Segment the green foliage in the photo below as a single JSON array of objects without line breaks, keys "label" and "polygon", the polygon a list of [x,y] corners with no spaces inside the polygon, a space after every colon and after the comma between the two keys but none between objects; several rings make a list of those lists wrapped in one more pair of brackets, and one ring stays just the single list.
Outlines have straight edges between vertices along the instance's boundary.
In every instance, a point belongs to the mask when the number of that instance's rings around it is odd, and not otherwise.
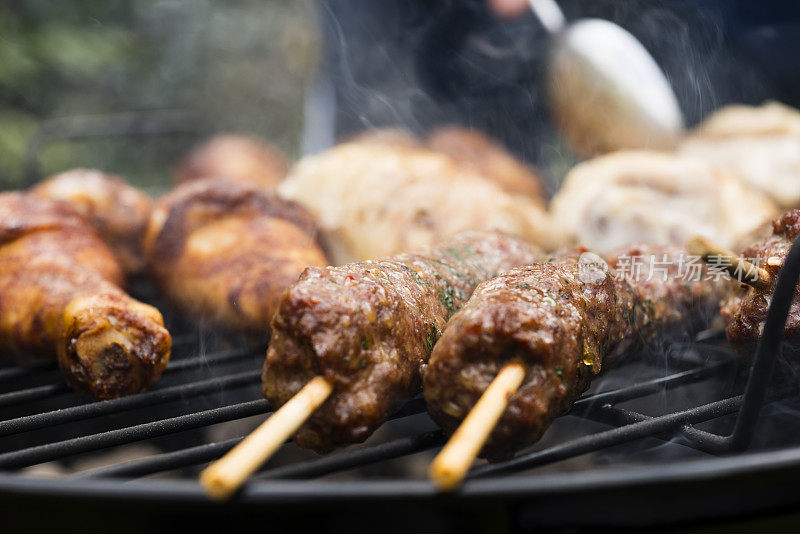
[{"label": "green foliage", "polygon": [[[296,156],[301,132],[304,86],[318,59],[318,39],[311,0],[297,2],[254,0],[215,2],[208,0],[174,0],[167,2],[152,0],[103,1],[27,0],[0,5],[0,188],[17,186],[21,180],[23,151],[39,125],[51,118],[159,109],[182,110],[202,117],[218,131],[237,131],[256,134],[271,140],[292,156]],[[163,189],[174,161],[198,138],[174,137],[92,139],[53,144],[41,152],[40,165],[45,174],[76,166],[96,166],[125,175],[142,185]]]}]

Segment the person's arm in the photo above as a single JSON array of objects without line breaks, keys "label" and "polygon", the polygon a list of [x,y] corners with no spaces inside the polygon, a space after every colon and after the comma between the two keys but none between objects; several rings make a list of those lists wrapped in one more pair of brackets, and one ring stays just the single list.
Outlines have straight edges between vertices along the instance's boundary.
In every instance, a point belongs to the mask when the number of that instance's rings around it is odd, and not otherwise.
[{"label": "person's arm", "polygon": [[528,0],[487,0],[487,4],[491,11],[501,18],[513,18],[521,15],[530,9]]}]

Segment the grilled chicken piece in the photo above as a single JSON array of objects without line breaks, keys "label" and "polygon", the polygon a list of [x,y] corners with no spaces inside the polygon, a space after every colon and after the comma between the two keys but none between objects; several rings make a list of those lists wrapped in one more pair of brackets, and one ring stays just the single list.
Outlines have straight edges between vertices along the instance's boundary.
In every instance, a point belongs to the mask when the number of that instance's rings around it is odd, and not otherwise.
[{"label": "grilled chicken piece", "polygon": [[407,130],[399,128],[383,128],[364,131],[348,139],[348,142],[363,144],[378,144],[395,148],[422,149],[426,147],[436,152],[449,156],[469,175],[478,175],[496,184],[507,193],[528,197],[542,206],[546,205],[546,198],[540,178],[533,169],[520,162],[500,144],[479,131],[457,126],[443,126],[433,130],[425,143]]},{"label": "grilled chicken piece", "polygon": [[391,255],[424,247],[465,230],[497,230],[522,237],[535,244],[542,244],[550,238],[547,214],[534,202],[520,196],[514,197],[480,175],[463,170],[451,157],[429,150],[371,142],[343,144],[316,156],[305,158],[297,164],[278,190],[282,195],[306,206],[317,218],[334,264],[338,264]]},{"label": "grilled chicken piece", "polygon": [[263,392],[274,408],[286,402],[314,377],[321,375],[335,387],[331,396],[299,430],[295,440],[299,446],[320,451],[363,441],[397,409],[419,391],[421,375],[435,343],[451,314],[462,306],[477,284],[515,266],[532,262],[540,257],[537,249],[517,239],[491,232],[467,232],[418,253],[408,253],[380,260],[349,264],[338,267],[310,268],[283,295],[272,323],[272,337],[263,369]]},{"label": "grilled chicken piece", "polygon": [[769,196],[781,206],[787,208],[800,207],[800,111],[772,101],[758,107],[732,105],[719,110],[699,126],[692,134],[682,141],[679,150],[684,154],[704,160],[735,173],[751,186]]},{"label": "grilled chicken piece", "polygon": [[514,195],[522,195],[531,199],[543,206],[547,203],[541,180],[534,170],[519,161],[501,145],[479,131],[453,126],[439,127],[431,133],[428,140],[428,146],[433,150],[449,155],[465,170],[477,173],[494,182],[507,192]]},{"label": "grilled chicken piece", "polygon": [[288,170],[288,162],[279,149],[263,140],[248,136],[227,134],[217,136],[194,148],[175,169],[174,179],[178,184],[205,178],[221,178],[247,186],[255,186],[269,190],[273,189],[286,177]]},{"label": "grilled chicken piece", "polygon": [[378,128],[363,131],[346,139],[347,143],[362,143],[366,144],[371,143],[399,148],[421,148],[424,146],[423,141],[409,131],[402,128]]},{"label": "grilled chicken piece", "polygon": [[115,253],[126,273],[133,274],[141,272],[144,266],[141,248],[141,242],[153,202],[148,195],[132,186],[119,176],[92,169],[74,169],[49,178],[30,191],[34,196],[69,202],[97,232],[104,241]]},{"label": "grilled chicken piece", "polygon": [[0,352],[22,364],[30,364],[49,359],[57,359],[64,376],[73,387],[102,400],[140,392],[157,380],[166,366],[170,356],[171,338],[157,309],[130,298],[120,287],[124,279],[121,268],[113,254],[70,205],[19,193],[2,193],[0,197]]},{"label": "grilled chicken piece", "polygon": [[322,266],[328,264],[325,254],[316,241],[316,229],[312,217],[299,206],[257,187],[241,185],[227,180],[210,178],[181,185],[160,199],[154,208],[144,242],[145,253],[151,271],[164,292],[183,309],[196,316],[214,320],[231,329],[266,334],[279,297],[289,284],[295,281],[307,266]]},{"label": "grilled chicken piece", "polygon": [[598,253],[605,253],[631,242],[642,242],[682,246],[690,236],[703,235],[728,248],[775,215],[777,208],[768,198],[746,186],[740,179],[707,163],[686,156],[650,151],[625,151],[599,157],[576,166],[569,172],[561,189],[551,203],[552,224],[562,246],[583,245]]},{"label": "grilled chicken piece", "polygon": [[[721,313],[726,323],[726,334],[729,341],[738,349],[744,353],[751,354],[762,332],[776,281],[782,265],[794,241],[800,233],[800,210],[791,210],[772,221],[772,235],[753,244],[743,250],[741,256],[772,274],[772,285],[765,288],[759,288],[743,285],[723,303]],[[800,288],[795,288],[795,294],[784,330],[784,338],[796,340],[800,335]]]},{"label": "grilled chicken piece", "polygon": [[[478,286],[469,301],[448,323],[442,337],[435,347],[424,376],[423,389],[431,417],[448,433],[454,432],[504,365],[518,359],[526,368],[526,375],[480,454],[496,460],[537,441],[555,418],[568,410],[602,368],[613,364],[664,329],[676,325],[686,328],[712,317],[722,295],[731,288],[729,280],[704,281],[705,271],[699,273],[699,280],[685,280],[679,274],[680,249],[651,246],[631,246],[611,256],[607,265],[596,255],[567,254],[547,262],[512,270]],[[666,269],[663,273],[649,270],[651,265]],[[641,270],[632,268],[636,258]],[[630,266],[622,269],[623,257]]]}]

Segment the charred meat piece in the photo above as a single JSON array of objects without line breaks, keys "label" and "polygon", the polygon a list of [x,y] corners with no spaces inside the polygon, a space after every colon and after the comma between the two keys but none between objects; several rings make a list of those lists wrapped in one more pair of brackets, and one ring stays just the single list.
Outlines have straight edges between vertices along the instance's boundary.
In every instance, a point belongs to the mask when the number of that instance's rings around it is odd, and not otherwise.
[{"label": "charred meat piece", "polygon": [[206,178],[219,178],[246,186],[254,186],[269,190],[273,189],[286,177],[288,170],[288,162],[279,149],[261,139],[242,135],[226,134],[217,136],[194,148],[176,168],[174,179],[178,184]]},{"label": "charred meat piece", "polygon": [[517,239],[491,232],[467,232],[450,239],[434,248],[380,260],[349,264],[340,267],[310,268],[283,295],[272,323],[272,337],[263,371],[263,393],[276,408],[286,402],[314,377],[321,376],[335,386],[332,395],[301,428],[296,437],[298,446],[324,451],[340,446],[363,441],[395,411],[419,391],[422,371],[449,317],[462,306],[479,283],[515,266],[531,263],[540,257],[537,250]]},{"label": "charred meat piece", "polygon": [[99,399],[113,398],[142,391],[159,378],[169,359],[172,339],[163,325],[162,317],[156,309],[131,298],[120,287],[124,279],[116,258],[73,208],[67,204],[17,193],[0,193],[0,353],[11,357],[21,364],[56,358],[65,377],[74,388],[86,392]]},{"label": "charred meat piece", "polygon": [[[448,433],[455,431],[503,366],[516,359],[525,365],[527,374],[480,454],[486,458],[501,458],[537,441],[555,418],[568,410],[603,367],[613,364],[648,340],[664,327],[712,314],[728,281],[687,281],[677,275],[681,251],[674,248],[633,246],[613,254],[606,263],[594,254],[579,254],[580,250],[557,257],[548,262],[512,270],[479,286],[469,301],[450,321],[434,351],[424,376],[424,392],[431,417]],[[615,270],[622,258],[638,259],[647,269],[652,257],[667,269],[663,275],[649,277],[636,269]]]},{"label": "charred meat piece", "polygon": [[144,248],[150,270],[165,293],[183,309],[197,317],[214,320],[231,329],[259,334],[266,334],[279,298],[288,285],[295,281],[307,266],[322,266],[328,263],[325,254],[317,242],[315,224],[310,215],[298,205],[278,198],[275,194],[253,186],[240,185],[221,179],[204,179],[182,185],[163,197],[155,206],[146,234]]},{"label": "charred meat piece", "polygon": [[[743,285],[723,303],[721,313],[726,323],[726,333],[728,340],[742,352],[751,353],[761,335],[779,271],[794,241],[800,233],[800,210],[792,210],[775,219],[772,223],[772,235],[751,245],[743,250],[741,256],[752,261],[772,275],[772,283],[769,287],[759,288]],[[786,339],[797,339],[800,332],[800,288],[795,288],[795,294],[783,334]]]},{"label": "charred meat piece", "polygon": [[103,240],[114,252],[121,263],[126,273],[133,274],[143,270],[144,264],[141,248],[141,243],[152,205],[152,201],[148,195],[132,186],[118,176],[91,169],[74,169],[49,178],[31,190],[32,194],[39,197],[65,201],[71,204],[98,233]]}]

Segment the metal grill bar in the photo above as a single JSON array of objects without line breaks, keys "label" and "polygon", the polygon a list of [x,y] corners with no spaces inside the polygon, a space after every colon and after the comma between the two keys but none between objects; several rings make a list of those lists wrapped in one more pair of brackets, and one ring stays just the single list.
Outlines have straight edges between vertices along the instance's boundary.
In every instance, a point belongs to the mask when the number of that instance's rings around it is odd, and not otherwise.
[{"label": "metal grill bar", "polygon": [[[316,460],[269,470],[257,475],[254,479],[281,478],[309,478],[373,463],[436,447],[442,443],[444,439],[440,432],[433,432],[396,440],[387,444],[381,444],[327,456]],[[640,419],[623,421],[619,413],[635,413],[605,404],[609,402],[621,402],[697,381],[735,362],[714,362],[706,367],[654,379],[631,386],[585,396],[577,402],[573,414],[618,426],[636,422]],[[224,454],[244,438],[240,437],[218,443],[193,447],[92,471],[78,476],[88,478],[111,477],[137,477],[211,461]],[[418,397],[403,407],[392,419],[422,413],[425,409],[423,400]],[[608,447],[630,440],[622,435],[623,441],[612,443]]]},{"label": "metal grill bar", "polygon": [[[55,363],[50,362],[28,367],[21,367],[19,366],[0,368],[0,383],[9,382],[20,379],[58,373],[58,368]],[[170,366],[170,370],[178,369],[194,365],[201,362],[203,358],[188,358],[174,362]],[[173,350],[181,346],[189,344],[196,336],[192,334],[173,337]],[[222,351],[214,355],[219,354],[222,361],[226,360],[228,357],[226,353],[230,352],[239,355],[245,355],[251,352],[243,349],[234,349],[229,351]]]},{"label": "metal grill bar", "polygon": [[443,445],[446,439],[442,431],[433,431],[410,437],[401,438],[364,448],[330,455],[306,462],[268,470],[254,477],[255,480],[265,479],[312,478],[323,476],[331,473],[355,468],[416,453]]},{"label": "metal grill bar", "polygon": [[747,383],[743,403],[735,424],[733,432],[729,435],[723,436],[692,428],[684,429],[684,436],[706,450],[719,452],[743,450],[748,447],[752,439],[755,426],[765,400],[778,353],[784,340],[784,331],[800,276],[800,236],[797,236],[782,265],[769,306],[766,320],[756,350],[756,354]]},{"label": "metal grill bar", "polygon": [[0,369],[0,383],[29,377],[48,372],[52,372],[56,370],[55,366],[51,364],[47,365],[34,367],[12,367]]},{"label": "metal grill bar", "polygon": [[216,364],[227,363],[242,359],[253,355],[253,350],[245,348],[238,348],[216,352],[210,354],[180,359],[171,362],[164,373],[172,373],[189,369],[193,369],[208,364]]},{"label": "metal grill bar", "polygon": [[573,412],[578,412],[587,407],[598,403],[609,404],[622,402],[638,398],[702,380],[710,376],[721,369],[736,364],[731,361],[713,363],[701,368],[682,372],[646,381],[630,386],[585,396],[576,401],[573,406]]},{"label": "metal grill bar", "polygon": [[0,422],[0,437],[33,430],[110,414],[118,413],[124,411],[163,403],[183,398],[188,398],[222,388],[233,388],[258,383],[260,379],[260,371],[254,370],[165,388],[127,397],[81,405],[70,408],[41,413]]},{"label": "metal grill bar", "polygon": [[7,407],[17,405],[22,403],[45,399],[71,391],[65,382],[62,381],[57,383],[38,386],[4,394],[0,394],[0,407]]},{"label": "metal grill bar", "polygon": [[[627,401],[701,380],[736,362],[721,361],[628,386],[583,397],[575,405],[573,414],[620,427],[496,464],[474,470],[471,477],[527,468],[554,462],[648,436],[671,438],[675,431],[686,427],[689,423],[716,417],[735,410],[740,405],[742,397],[721,401],[683,412],[654,418],[613,407],[609,404]],[[246,403],[73,439],[0,455],[0,467],[19,467],[206,425],[265,412],[266,401],[253,401],[260,406],[250,410],[240,410]],[[23,417],[0,423],[0,436],[82,419],[115,413],[136,407],[144,407],[223,386],[219,381],[257,383],[259,372],[255,370],[166,388],[135,396]],[[268,470],[256,476],[255,480],[278,478],[311,478],[403,456],[439,446],[445,438],[439,431],[396,440],[324,457],[311,461]],[[82,478],[118,477],[137,477],[203,463],[218,458],[243,438],[236,438],[223,442],[193,447],[95,470],[78,476]],[[204,363],[214,364],[220,360],[235,359],[252,353],[241,349],[173,362],[187,362],[179,368],[188,368]],[[421,413],[425,408],[423,399],[419,397],[406,405],[395,417]]]},{"label": "metal grill bar", "polygon": [[191,447],[168,453],[164,453],[141,459],[126,462],[77,474],[74,478],[137,478],[160,472],[178,469],[189,466],[208,462],[223,455],[244,439],[242,436],[220,442]]},{"label": "metal grill bar", "polygon": [[268,412],[269,406],[266,400],[257,400],[193,413],[105,432],[57,442],[2,454],[0,454],[0,468],[17,468],[37,464],[87,452],[196,428]]},{"label": "metal grill bar", "polygon": [[[88,472],[79,476],[89,478],[128,476],[143,476],[166,470],[170,470],[211,461],[223,455],[241,441],[244,436],[217,443],[191,447],[178,451],[156,455],[146,458]],[[417,398],[404,405],[402,409],[388,419],[392,420],[420,414],[426,411],[423,399]]]},{"label": "metal grill bar", "polygon": [[[42,400],[72,391],[62,379],[56,383],[37,386],[0,395],[0,408],[12,406],[27,402]],[[232,349],[227,351],[223,351],[209,355],[187,358],[170,363],[164,374],[170,374],[200,367],[204,365],[229,363],[252,355],[252,351],[244,349]]]},{"label": "metal grill bar", "polygon": [[511,471],[517,471],[563,460],[642,438],[656,435],[668,431],[677,429],[685,425],[710,420],[736,411],[741,405],[744,396],[737,396],[664,416],[648,419],[576,439],[544,450],[521,455],[509,460],[476,468],[469,473],[468,478],[481,477]]}]

